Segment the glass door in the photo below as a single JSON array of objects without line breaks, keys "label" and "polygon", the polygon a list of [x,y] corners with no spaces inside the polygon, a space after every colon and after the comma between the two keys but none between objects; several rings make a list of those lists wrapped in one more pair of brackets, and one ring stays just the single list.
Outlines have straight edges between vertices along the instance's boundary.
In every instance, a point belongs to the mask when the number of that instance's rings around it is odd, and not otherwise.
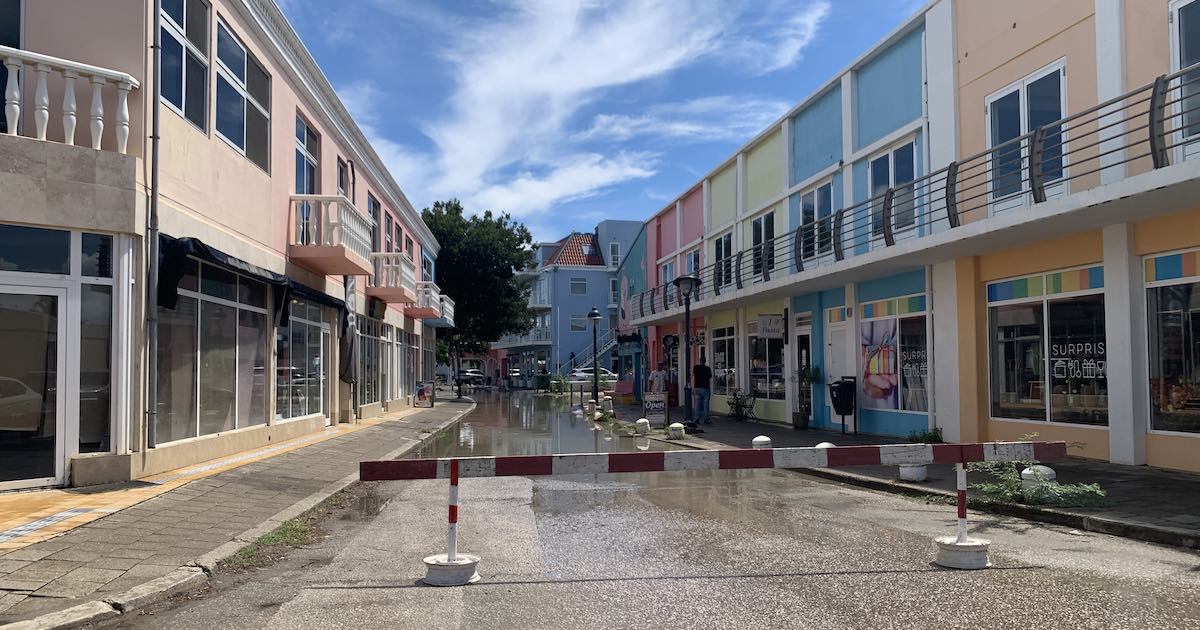
[{"label": "glass door", "polygon": [[60,393],[64,391],[65,365],[65,289],[0,285],[0,348],[4,348],[5,358],[0,363],[0,490],[59,484],[64,480],[64,401]]},{"label": "glass door", "polygon": [[812,381],[811,333],[807,330],[798,332],[796,339],[796,376],[793,380],[796,384],[795,398],[796,404],[794,425],[807,427],[812,419],[813,386],[821,383]]}]

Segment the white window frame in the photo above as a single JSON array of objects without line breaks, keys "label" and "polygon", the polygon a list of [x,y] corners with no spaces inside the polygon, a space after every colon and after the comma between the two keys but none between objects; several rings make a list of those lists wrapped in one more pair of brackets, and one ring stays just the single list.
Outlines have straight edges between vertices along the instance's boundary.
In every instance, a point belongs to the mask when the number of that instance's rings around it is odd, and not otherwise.
[{"label": "white window frame", "polygon": [[[1055,72],[1059,72],[1060,98],[1060,115],[1066,117],[1068,91],[1066,67],[1066,58],[1063,57],[1012,83],[988,95],[984,103],[984,131],[986,146],[989,151],[995,146],[992,135],[992,103],[1017,91],[1019,100],[1018,105],[1022,135],[1029,133],[1027,89],[1030,84]],[[998,199],[993,194],[994,180],[990,172],[987,179],[987,197],[990,213],[994,214],[1018,207],[1025,207],[1032,204],[1031,192],[1028,181],[1022,182],[1020,191]],[[1046,184],[1045,189],[1047,199],[1067,194],[1069,190],[1069,157],[1066,153],[1069,149],[1069,131],[1065,128],[1061,130],[1062,156],[1062,175],[1058,180]],[[1025,149],[1021,149],[1022,161],[1021,178],[1026,179],[1028,164],[1024,162]],[[986,163],[990,167],[990,152]]]},{"label": "white window frame", "polygon": [[[218,77],[222,78],[238,92],[243,102],[243,124],[241,145],[234,139],[228,137],[219,130],[216,121],[216,89],[213,90],[214,115],[213,130],[216,135],[245,157],[253,164],[265,172],[270,174],[271,118],[270,109],[257,102],[248,90],[245,79],[239,79],[214,50],[214,59]],[[252,104],[266,118],[267,130],[267,165],[260,165],[247,154],[246,145],[246,129],[249,123],[247,112]],[[268,88],[270,92],[273,77],[266,70],[265,66],[257,59],[223,18],[217,17],[214,42],[219,42],[219,30],[224,29],[243,52],[245,66],[242,71],[243,77],[248,76],[249,68],[251,61],[260,66],[268,77]]]},{"label": "white window frame", "polygon": [[621,249],[619,241],[611,241],[609,244],[609,266],[615,268],[620,266],[621,256]]},{"label": "white window frame", "polygon": [[[798,229],[804,230],[811,230],[811,237],[813,241],[813,255],[805,255],[803,248],[803,240],[808,237],[802,234],[801,239],[801,252],[802,260],[811,260],[818,259],[833,253],[833,218],[836,213],[834,199],[833,178],[830,177],[799,193],[799,222]],[[821,239],[821,217],[818,201],[820,199],[819,192],[823,188],[829,188],[829,206],[827,218],[824,224],[828,232],[828,242],[822,248]],[[804,199],[811,196],[813,203],[813,216],[816,223],[810,228],[805,227],[806,223],[804,215]]]},{"label": "white window frame", "polygon": [[[718,265],[716,274],[719,278],[718,286],[723,287],[731,285],[734,281],[733,276],[734,271],[733,266],[736,256],[732,250],[733,240],[733,235],[732,231],[728,231],[714,238],[714,265]],[[720,255],[724,252],[724,256]]]},{"label": "white window frame", "polygon": [[[177,106],[162,95],[160,82],[158,97],[161,103],[194,127],[207,134],[209,130],[213,83],[210,79],[212,65],[210,56],[199,50],[186,35],[186,24],[179,24],[163,9],[160,14],[163,30],[171,35],[183,48],[184,59],[182,65],[182,106]],[[205,74],[203,127],[199,126],[185,115],[184,111],[187,101],[187,56],[189,52],[203,63]],[[206,0],[186,0],[184,4],[184,20],[187,20],[187,4],[195,1],[202,2],[206,7],[206,31],[210,53],[215,44],[211,3]],[[27,14],[22,9],[22,17]]]},{"label": "white window frame", "polygon": [[689,275],[694,275],[698,274],[701,267],[701,248],[697,247],[684,254],[684,263],[685,273]]},{"label": "white window frame", "polygon": [[614,306],[619,304],[619,288],[618,279],[612,276],[609,280],[609,304]]},{"label": "white window frame", "polygon": [[[911,148],[913,160],[913,180],[901,185],[914,185],[913,206],[913,222],[903,225],[898,225],[893,220],[892,231],[894,236],[904,233],[916,227],[920,221],[918,204],[916,200],[915,189],[915,183],[920,177],[920,157],[917,150],[915,135],[910,135],[872,154],[867,160],[867,196],[868,200],[872,199],[877,195],[872,188],[875,172],[875,162],[886,157],[888,166],[888,188],[897,188],[895,156],[897,152],[907,147]],[[875,229],[875,208],[871,207],[867,229],[871,241],[884,241],[884,229],[881,223],[879,233]],[[895,219],[895,206],[893,206],[892,218]],[[882,213],[882,200],[879,200],[880,209]]]},{"label": "white window frame", "polygon": [[574,315],[570,317],[569,326],[569,332],[588,332],[588,318],[586,314],[584,315]]},{"label": "white window frame", "polygon": [[738,371],[736,367],[736,352],[737,342],[736,325],[730,323],[728,326],[712,327],[708,348],[708,354],[715,370],[716,360],[715,351],[718,343],[723,344],[731,344],[734,349],[735,355],[734,367],[730,368],[727,357],[725,362],[726,370],[733,370],[734,374],[733,382],[729,383],[728,374],[726,378],[725,392],[719,394],[714,391],[712,395],[728,396],[730,391],[739,389],[738,378]]},{"label": "white window frame", "polygon": [[[776,230],[775,219],[775,208],[773,207],[750,219],[751,231],[751,247],[753,248],[754,238],[759,237],[761,243],[773,243],[768,247],[761,264],[765,264],[769,273],[776,270],[774,241],[779,235]],[[754,281],[761,281],[762,272],[761,268],[755,269],[756,250],[751,249],[751,271]],[[768,216],[772,227],[770,240],[766,238],[764,227]]]},{"label": "white window frame", "polygon": [[[868,318],[860,318],[858,336],[862,337],[861,324],[869,322],[892,320],[896,320],[896,339],[895,344],[898,381],[896,385],[898,409],[881,409],[880,411],[922,415],[929,416],[932,412],[928,410],[924,411],[905,409],[906,390],[902,376],[902,362],[900,329],[901,321],[905,319],[924,318],[926,339],[925,344],[927,370],[930,366],[932,358],[930,349],[931,333],[930,323],[933,315],[928,309],[929,299],[928,295],[923,292],[911,294],[889,298],[885,298],[880,301],[901,300],[921,296],[926,298],[927,310],[900,314],[891,314]],[[931,407],[932,391],[931,371],[924,378],[926,385],[926,405],[927,409]],[[857,351],[861,356],[861,345]]]},{"label": "white window frame", "polygon": [[[1183,119],[1183,113],[1185,101],[1180,94],[1169,97],[1176,102],[1172,106],[1172,113],[1178,116],[1175,126],[1179,129],[1172,133],[1173,138],[1171,143],[1176,145],[1172,150],[1176,163],[1195,158],[1200,155],[1200,133],[1191,142],[1185,142]],[[1179,11],[1183,8],[1200,0],[1173,0],[1169,5],[1171,72],[1177,72],[1182,69],[1181,64],[1182,42],[1180,37],[1181,21],[1179,17]],[[1196,116],[1200,117],[1200,112],[1192,112]]]},{"label": "white window frame", "polygon": [[[586,277],[569,277],[569,293],[572,295],[586,295],[587,293],[588,282]],[[578,283],[582,284],[582,291],[576,291],[577,282]]]}]

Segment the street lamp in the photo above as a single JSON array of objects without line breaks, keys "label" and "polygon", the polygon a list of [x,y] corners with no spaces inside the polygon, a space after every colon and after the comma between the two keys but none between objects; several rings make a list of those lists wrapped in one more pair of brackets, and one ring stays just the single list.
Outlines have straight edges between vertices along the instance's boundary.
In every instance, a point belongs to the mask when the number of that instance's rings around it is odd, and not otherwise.
[{"label": "street lamp", "polygon": [[598,406],[601,402],[599,396],[599,384],[597,360],[598,340],[598,324],[601,318],[600,312],[594,305],[586,317],[592,321],[593,339],[592,353],[593,385],[592,400],[596,401]]},{"label": "street lamp", "polygon": [[693,293],[697,292],[702,283],[701,279],[693,275],[683,275],[674,279],[673,283],[684,299],[685,311],[683,352],[684,370],[684,412],[685,424],[692,429],[697,427],[692,415],[691,378],[690,355],[691,342],[690,313],[690,304]]}]

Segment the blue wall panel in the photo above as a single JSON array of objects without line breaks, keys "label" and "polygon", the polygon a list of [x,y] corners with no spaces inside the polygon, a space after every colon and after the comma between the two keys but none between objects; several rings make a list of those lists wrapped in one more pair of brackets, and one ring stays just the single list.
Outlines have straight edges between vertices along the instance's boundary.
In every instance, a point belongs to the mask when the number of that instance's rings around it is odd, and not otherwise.
[{"label": "blue wall panel", "polygon": [[922,267],[914,270],[878,279],[862,282],[857,285],[857,299],[858,303],[870,302],[882,299],[915,294],[925,292],[925,271]]},{"label": "blue wall panel", "polygon": [[841,92],[839,84],[823,94],[794,116],[792,120],[792,146],[793,164],[790,183],[794,185],[812,176],[842,159],[842,131]]},{"label": "blue wall panel", "polygon": [[[865,409],[859,411],[859,432],[870,434],[901,437],[908,437],[912,432],[925,431],[928,427],[928,415],[923,413],[901,412],[870,409]],[[847,417],[848,422],[852,421]]]},{"label": "blue wall panel", "polygon": [[855,145],[856,149],[866,146],[920,116],[922,112],[922,90],[923,28],[916,30],[881,52],[855,74]]}]

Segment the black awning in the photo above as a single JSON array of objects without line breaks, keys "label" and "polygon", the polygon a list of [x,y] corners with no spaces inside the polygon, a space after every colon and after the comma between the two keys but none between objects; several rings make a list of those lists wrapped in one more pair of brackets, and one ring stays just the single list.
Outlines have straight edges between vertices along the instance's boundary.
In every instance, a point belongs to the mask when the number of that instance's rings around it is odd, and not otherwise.
[{"label": "black awning", "polygon": [[300,283],[293,279],[288,278],[288,289],[291,295],[309,301],[335,308],[341,311],[346,309],[345,301],[329,295],[323,291],[315,289]]}]

